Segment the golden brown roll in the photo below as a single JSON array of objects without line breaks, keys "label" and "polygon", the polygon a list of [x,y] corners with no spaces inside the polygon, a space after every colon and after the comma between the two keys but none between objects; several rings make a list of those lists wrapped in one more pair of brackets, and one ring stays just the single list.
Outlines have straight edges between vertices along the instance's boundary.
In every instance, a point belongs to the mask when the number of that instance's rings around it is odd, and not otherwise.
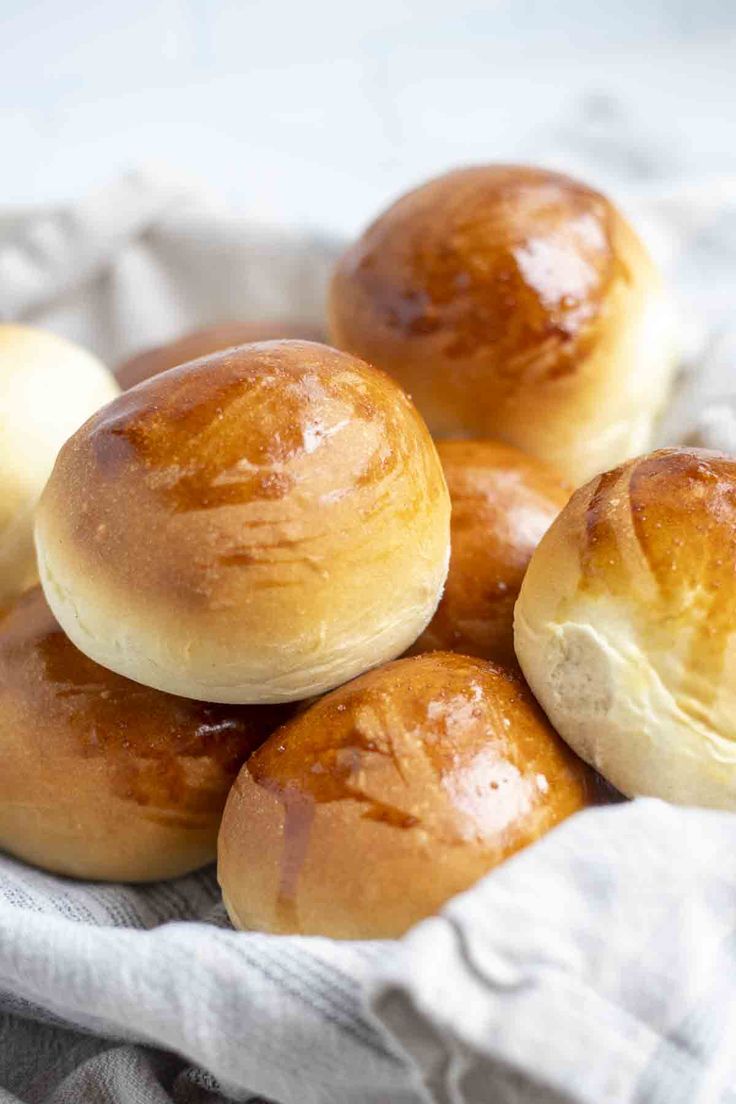
[{"label": "golden brown roll", "polygon": [[127,389],[161,372],[207,355],[242,344],[279,339],[303,339],[321,341],[325,337],[317,326],[290,320],[274,320],[261,322],[224,321],[185,334],[177,339],[135,355],[119,366],[115,374],[122,387]]},{"label": "golden brown roll", "polygon": [[260,702],[301,699],[322,692],[404,651],[431,619],[440,596],[449,560],[449,498],[434,444],[413,405],[393,380],[353,357],[318,344],[288,341],[241,346],[169,371],[124,394],[64,445],[40,505],[36,530],[40,577],[50,606],[67,634],[84,653],[112,670],[157,689],[209,701]]},{"label": "golden brown roll", "polygon": [[119,390],[110,373],[98,359],[84,349],[51,333],[16,324],[0,324],[0,605],[4,605],[37,580],[35,553],[33,545],[33,514],[40,494],[63,442],[87,417],[117,394]]},{"label": "golden brown roll", "polygon": [[490,659],[507,666],[515,664],[513,641],[513,610],[526,567],[537,543],[569,498],[571,490],[550,466],[512,447],[497,442],[452,440],[437,443],[451,499],[451,559],[445,590],[434,617],[410,651],[415,654],[432,650],[450,650]]},{"label": "golden brown roll", "polygon": [[634,460],[596,479],[576,492],[534,552],[515,611],[515,637],[517,656],[536,696],[565,741],[625,795],[654,795],[673,802],[736,809],[736,460],[719,453],[671,448]]},{"label": "golden brown roll", "polygon": [[554,733],[520,677],[479,659],[448,653],[434,653],[392,663],[334,691],[277,730],[243,767],[228,799],[218,842],[218,875],[229,914],[236,927],[279,933],[296,932],[342,938],[398,937],[415,922],[437,911],[450,896],[469,887],[489,870],[597,796],[595,778]]},{"label": "golden brown roll", "polygon": [[381,215],[343,256],[335,272],[330,301],[331,336],[335,344],[390,372],[407,388],[436,437],[496,437],[552,463],[575,484],[648,447],[652,425],[665,399],[674,366],[672,326],[658,276],[637,235],[603,195],[568,177],[541,169],[496,165],[462,169],[440,177],[407,194]]},{"label": "golden brown roll", "polygon": [[286,706],[214,706],[160,693],[131,682],[100,667],[77,650],[58,627],[38,587],[23,595],[0,623],[0,848],[55,873],[98,880],[148,881],[183,874],[214,859],[217,832],[227,792],[247,755],[284,719]]}]

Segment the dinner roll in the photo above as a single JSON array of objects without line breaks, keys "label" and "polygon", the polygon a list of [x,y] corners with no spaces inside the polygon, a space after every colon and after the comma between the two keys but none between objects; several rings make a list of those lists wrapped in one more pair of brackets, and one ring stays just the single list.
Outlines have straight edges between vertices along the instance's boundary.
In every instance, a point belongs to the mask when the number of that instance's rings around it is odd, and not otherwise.
[{"label": "dinner roll", "polygon": [[355,939],[396,937],[518,850],[596,797],[596,779],[552,731],[521,678],[480,659],[448,653],[434,653],[391,663],[331,693],[276,731],[243,767],[227,801],[218,843],[218,875],[231,921],[239,928]]},{"label": "dinner roll", "polygon": [[0,605],[5,605],[37,579],[33,534],[33,512],[61,444],[92,413],[116,395],[119,389],[103,364],[84,349],[50,333],[15,324],[0,324]]},{"label": "dinner roll", "polygon": [[569,498],[571,490],[551,467],[515,448],[492,441],[445,440],[437,444],[452,502],[450,568],[443,596],[432,621],[410,651],[416,653],[432,650],[451,650],[491,659],[507,666],[515,663],[513,643],[513,610],[526,567],[539,540]]},{"label": "dinner roll", "polygon": [[140,686],[102,668],[79,652],[60,630],[38,586],[20,598],[0,624],[0,847],[27,861],[64,875],[101,880],[146,881],[180,875],[214,859],[217,832],[226,795],[244,759],[284,718],[284,706],[217,706],[186,700]]},{"label": "dinner roll", "polygon": [[342,257],[332,284],[330,310],[333,343],[392,373],[408,389],[435,436],[496,437],[552,463],[575,484],[647,447],[654,421],[665,399],[674,366],[672,325],[658,276],[643,245],[615,207],[601,194],[566,176],[536,168],[490,165],[453,171],[407,194],[380,216]]},{"label": "dinner roll", "polygon": [[83,652],[111,670],[159,689],[209,701],[260,702],[301,699],[330,688],[404,651],[432,618],[445,580],[449,555],[449,498],[436,449],[410,400],[390,378],[349,355],[310,342],[286,341],[241,346],[166,372],[128,392],[87,424],[63,447],[39,508],[36,531],[40,574],[49,604],[66,632]]},{"label": "dinner roll", "polygon": [[607,473],[576,492],[534,553],[515,610],[516,653],[531,687],[555,727],[572,747],[625,795],[654,795],[674,802],[736,809],[736,460],[719,453],[669,448],[635,460]]},{"label": "dinner roll", "polygon": [[116,371],[117,378],[123,388],[129,388],[161,372],[201,357],[241,344],[284,338],[296,338],[314,340],[321,340],[323,335],[314,324],[296,322],[291,320],[273,320],[260,322],[225,321],[187,333],[177,339],[140,353],[121,364]]}]

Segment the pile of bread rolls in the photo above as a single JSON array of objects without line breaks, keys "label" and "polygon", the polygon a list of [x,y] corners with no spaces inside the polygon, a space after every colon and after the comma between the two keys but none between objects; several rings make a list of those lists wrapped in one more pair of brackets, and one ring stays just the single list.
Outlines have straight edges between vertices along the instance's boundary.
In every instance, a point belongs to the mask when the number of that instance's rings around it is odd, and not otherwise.
[{"label": "pile of bread rolls", "polygon": [[269,327],[224,323],[137,358],[120,369],[123,392],[96,358],[58,338],[20,326],[0,326],[0,758],[0,848],[54,872],[80,878],[145,881],[183,874],[216,858],[229,917],[239,928],[351,938],[394,937],[568,816],[590,804],[641,793],[723,808],[736,808],[736,462],[718,454],[676,449],[643,455],[667,396],[676,360],[666,296],[652,262],[634,232],[606,198],[574,180],[540,169],[492,166],[455,171],[407,194],[377,219],[339,261],[331,288],[327,341],[292,319]]}]

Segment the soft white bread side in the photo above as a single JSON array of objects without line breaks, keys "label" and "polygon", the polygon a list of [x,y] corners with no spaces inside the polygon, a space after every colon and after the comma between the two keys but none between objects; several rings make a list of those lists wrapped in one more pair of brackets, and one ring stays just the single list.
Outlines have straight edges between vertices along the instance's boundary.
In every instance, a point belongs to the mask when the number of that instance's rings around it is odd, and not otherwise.
[{"label": "soft white bread side", "polygon": [[626,795],[654,795],[673,802],[736,809],[736,460],[719,453],[671,448],[643,456],[603,475],[577,491],[533,553],[515,610],[515,648],[526,679],[554,726],[575,751]]},{"label": "soft white bread side", "polygon": [[59,448],[87,417],[120,392],[112,376],[101,362],[86,350],[50,333],[15,324],[0,324],[0,605],[4,605],[36,580],[36,566],[33,542],[33,515],[38,498],[51,471]]}]

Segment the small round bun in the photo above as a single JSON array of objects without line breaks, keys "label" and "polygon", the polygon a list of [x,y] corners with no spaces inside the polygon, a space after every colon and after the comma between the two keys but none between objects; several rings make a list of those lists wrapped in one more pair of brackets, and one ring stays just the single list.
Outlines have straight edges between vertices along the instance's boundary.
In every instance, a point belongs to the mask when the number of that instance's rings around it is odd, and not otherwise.
[{"label": "small round bun", "polygon": [[124,394],[64,445],[41,502],[36,529],[40,576],[50,607],[76,646],[105,667],[157,689],[209,701],[254,703],[298,700],[317,694],[404,652],[430,620],[439,600],[449,560],[449,497],[435,447],[416,409],[394,381],[354,357],[315,343],[285,341],[242,346],[169,371]]},{"label": "small round bun", "polygon": [[59,448],[89,415],[118,394],[119,389],[103,364],[84,349],[50,333],[15,324],[0,324],[0,606],[4,606],[37,579],[33,534],[33,514],[40,494],[53,466]]},{"label": "small round bun", "polygon": [[231,921],[239,928],[355,939],[396,937],[521,848],[596,797],[595,778],[554,733],[520,677],[479,659],[448,653],[434,653],[392,663],[334,691],[277,730],[243,767],[228,799],[218,842],[218,875]]},{"label": "small round bun", "polygon": [[116,371],[116,376],[121,386],[126,389],[169,369],[231,347],[249,343],[282,339],[303,339],[321,341],[324,336],[314,324],[296,322],[292,320],[273,320],[260,322],[225,321],[187,333],[177,339],[140,353],[121,364]]},{"label": "small round bun", "polygon": [[736,809],[736,460],[719,453],[682,449],[658,451],[619,467],[579,489],[538,546],[524,580],[515,613],[515,648],[525,675],[551,721],[571,747],[625,795],[653,795],[677,803]]},{"label": "small round bun", "polygon": [[228,790],[247,755],[284,719],[284,707],[254,707],[209,705],[163,694],[131,682],[100,667],[80,653],[60,630],[37,587],[25,594],[0,622],[0,848],[55,873],[94,880],[147,881],[178,876],[211,861],[215,855],[217,830]]},{"label": "small round bun", "polygon": [[501,439],[554,464],[574,485],[648,447],[653,423],[664,402],[675,363],[670,316],[655,269],[641,242],[613,205],[603,195],[564,175],[534,168],[494,165],[462,169],[433,180],[403,197],[375,221],[339,261],[329,300],[333,343],[390,372],[407,388],[436,437],[487,437]]},{"label": "small round bun", "polygon": [[550,466],[512,447],[497,442],[452,440],[437,442],[452,504],[450,569],[442,599],[432,621],[411,650],[414,654],[434,650],[450,650],[490,659],[507,666],[515,664],[513,641],[513,610],[528,562],[539,540],[570,497],[571,489]]}]

